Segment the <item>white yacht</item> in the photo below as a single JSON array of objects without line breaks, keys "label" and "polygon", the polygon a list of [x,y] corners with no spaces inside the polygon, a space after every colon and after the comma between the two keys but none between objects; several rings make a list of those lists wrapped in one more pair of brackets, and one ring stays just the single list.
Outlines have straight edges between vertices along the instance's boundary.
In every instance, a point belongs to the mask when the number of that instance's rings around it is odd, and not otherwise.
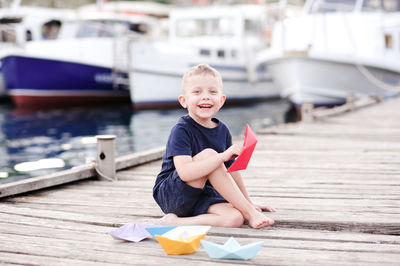
[{"label": "white yacht", "polygon": [[266,31],[266,7],[262,5],[231,5],[227,6],[214,6],[183,8],[178,8],[171,11],[169,19],[169,33],[167,39],[159,40],[142,39],[132,45],[131,55],[132,59],[130,84],[131,98],[134,108],[160,108],[178,105],[177,98],[181,91],[181,80],[184,73],[192,66],[202,63],[207,63],[218,70],[222,76],[224,84],[224,92],[227,97],[227,103],[257,101],[279,97],[279,90],[273,83],[270,75],[261,67],[256,67],[255,62],[258,53],[268,46]]},{"label": "white yacht", "polygon": [[282,90],[282,96],[287,98],[296,105],[300,105],[304,100],[311,100],[316,105],[336,105],[344,103],[347,95],[351,92],[358,98],[374,95],[382,97],[391,97],[398,94],[400,82],[400,0],[308,0],[304,7],[304,12],[302,16],[286,19],[275,25],[271,48],[258,58],[258,63],[269,71]]}]

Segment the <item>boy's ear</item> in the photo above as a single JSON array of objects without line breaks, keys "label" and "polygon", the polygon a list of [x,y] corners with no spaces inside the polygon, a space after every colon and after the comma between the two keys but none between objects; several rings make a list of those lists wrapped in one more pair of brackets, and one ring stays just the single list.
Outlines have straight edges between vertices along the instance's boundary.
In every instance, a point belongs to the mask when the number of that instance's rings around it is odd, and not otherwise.
[{"label": "boy's ear", "polygon": [[226,99],[226,96],[224,95],[222,95],[220,100],[221,106],[221,108],[224,104]]},{"label": "boy's ear", "polygon": [[182,95],[181,94],[178,98],[179,102],[183,108],[187,108],[186,100],[184,96]]}]

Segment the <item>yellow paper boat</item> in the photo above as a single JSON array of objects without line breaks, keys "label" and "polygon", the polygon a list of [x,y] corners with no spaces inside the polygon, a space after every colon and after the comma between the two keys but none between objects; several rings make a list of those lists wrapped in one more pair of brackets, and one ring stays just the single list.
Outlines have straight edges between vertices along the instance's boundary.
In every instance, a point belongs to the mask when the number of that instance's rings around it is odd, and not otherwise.
[{"label": "yellow paper boat", "polygon": [[206,233],[202,234],[188,237],[181,237],[177,240],[174,240],[163,236],[157,235],[155,236],[160,244],[164,250],[168,255],[177,255],[190,254],[196,251],[198,248],[200,244],[200,240],[204,238],[206,235]]}]

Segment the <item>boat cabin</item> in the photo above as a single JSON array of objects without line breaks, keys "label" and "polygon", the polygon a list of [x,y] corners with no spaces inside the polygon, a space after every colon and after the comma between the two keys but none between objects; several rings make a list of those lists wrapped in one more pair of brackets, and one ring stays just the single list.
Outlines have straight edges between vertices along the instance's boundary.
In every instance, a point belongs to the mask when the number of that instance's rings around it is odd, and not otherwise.
[{"label": "boat cabin", "polygon": [[156,28],[157,23],[155,18],[143,15],[128,15],[108,13],[99,13],[84,15],[78,15],[76,19],[67,21],[64,24],[63,28],[60,33],[60,39],[73,38],[103,38],[113,38],[123,36],[124,34],[137,35],[145,35],[152,36],[157,33]]},{"label": "boat cabin", "polygon": [[245,47],[250,51],[258,51],[267,46],[267,40],[265,35],[266,19],[266,10],[263,6],[247,5],[237,5],[233,6],[214,6],[190,8],[182,8],[174,10],[170,13],[169,41],[176,44],[194,47],[198,47],[198,55],[206,60],[211,58],[224,59],[231,59],[235,60],[239,53],[238,50]]}]

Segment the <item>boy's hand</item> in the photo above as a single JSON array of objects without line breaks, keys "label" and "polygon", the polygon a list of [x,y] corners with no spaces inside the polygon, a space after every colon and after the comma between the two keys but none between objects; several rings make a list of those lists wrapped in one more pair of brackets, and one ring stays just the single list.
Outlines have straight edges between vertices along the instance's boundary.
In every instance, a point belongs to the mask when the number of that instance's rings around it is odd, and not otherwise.
[{"label": "boy's hand", "polygon": [[275,212],[277,211],[273,208],[269,206],[265,205],[261,205],[255,204],[253,202],[253,205],[257,210],[261,212],[264,211]]},{"label": "boy's hand", "polygon": [[234,144],[228,148],[224,153],[223,151],[223,156],[225,162],[235,158],[239,156],[242,152],[243,150],[243,146],[237,145],[238,144]]}]

